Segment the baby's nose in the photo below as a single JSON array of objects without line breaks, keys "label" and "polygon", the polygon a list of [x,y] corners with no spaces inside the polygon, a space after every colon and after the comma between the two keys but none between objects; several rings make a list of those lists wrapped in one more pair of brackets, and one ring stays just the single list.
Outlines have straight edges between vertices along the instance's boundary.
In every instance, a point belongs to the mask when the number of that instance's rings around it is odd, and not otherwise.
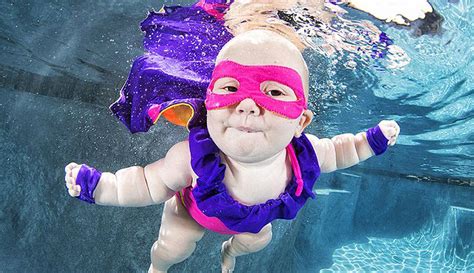
[{"label": "baby's nose", "polygon": [[251,99],[250,98],[246,98],[239,103],[236,108],[237,113],[241,114],[258,116],[259,114],[260,116],[260,109],[258,105]]}]

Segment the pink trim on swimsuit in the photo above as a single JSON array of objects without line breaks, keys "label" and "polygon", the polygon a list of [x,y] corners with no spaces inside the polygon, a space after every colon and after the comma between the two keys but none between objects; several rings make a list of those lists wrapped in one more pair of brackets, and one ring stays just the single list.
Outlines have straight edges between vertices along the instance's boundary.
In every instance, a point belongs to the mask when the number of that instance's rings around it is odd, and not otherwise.
[{"label": "pink trim on swimsuit", "polygon": [[228,234],[230,235],[237,234],[239,233],[229,229],[216,217],[209,217],[204,214],[198,207],[194,198],[192,194],[192,187],[186,187],[176,194],[178,198],[180,198],[184,206],[193,219],[206,229],[219,233],[224,234]]},{"label": "pink trim on swimsuit", "polygon": [[289,155],[293,171],[296,178],[297,187],[296,192],[295,191],[296,196],[300,196],[302,192],[303,188],[303,183],[304,183],[302,178],[301,171],[295,152],[293,147],[290,143],[286,148]]}]

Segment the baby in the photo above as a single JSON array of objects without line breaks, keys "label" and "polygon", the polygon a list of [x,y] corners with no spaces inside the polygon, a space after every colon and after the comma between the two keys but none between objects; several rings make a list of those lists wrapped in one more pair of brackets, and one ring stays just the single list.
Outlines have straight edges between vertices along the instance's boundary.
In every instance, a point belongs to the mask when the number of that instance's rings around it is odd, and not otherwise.
[{"label": "baby", "polygon": [[330,139],[317,137],[303,132],[312,120],[313,114],[307,107],[308,103],[309,75],[307,66],[298,48],[286,39],[275,32],[259,29],[246,32],[233,38],[223,47],[218,56],[206,97],[207,121],[205,126],[190,128],[189,139],[175,144],[164,158],[142,168],[137,166],[122,169],[114,173],[101,173],[89,166],[72,163],[66,166],[66,184],[70,195],[92,203],[115,206],[146,206],[165,202],[159,236],[151,250],[151,264],[148,272],[166,272],[174,264],[181,262],[191,255],[206,229],[233,236],[222,244],[221,255],[222,272],[233,272],[236,257],[261,250],[270,243],[272,236],[272,220],[277,219],[293,219],[309,197],[314,198],[312,187],[321,172],[326,173],[349,167],[374,155],[383,153],[388,145],[394,145],[400,131],[396,121],[382,121],[375,127],[355,135],[349,134],[338,135]]}]

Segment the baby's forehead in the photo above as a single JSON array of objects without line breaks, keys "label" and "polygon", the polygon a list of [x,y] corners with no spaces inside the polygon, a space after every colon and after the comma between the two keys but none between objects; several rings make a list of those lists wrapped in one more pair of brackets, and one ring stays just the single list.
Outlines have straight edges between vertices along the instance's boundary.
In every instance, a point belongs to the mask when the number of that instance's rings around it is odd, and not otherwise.
[{"label": "baby's forehead", "polygon": [[216,59],[216,65],[222,61],[227,60],[233,61],[243,65],[275,65],[287,67],[296,71],[301,77],[305,92],[305,96],[308,96],[309,86],[309,73],[308,68],[301,53],[297,47],[287,39],[280,35],[271,31],[258,29],[246,32],[235,37],[223,46]]},{"label": "baby's forehead", "polygon": [[306,65],[297,47],[287,39],[280,35],[272,31],[266,30],[252,30],[239,35],[230,40],[222,49],[217,57],[216,64],[222,60],[230,60],[245,65],[275,65],[288,67],[300,72],[304,70]]},{"label": "baby's forehead", "polygon": [[306,93],[308,90],[309,72],[306,64],[298,48],[288,40],[282,36],[272,31],[258,29],[249,31],[239,35],[230,40],[221,50],[216,59],[216,64],[224,60],[228,60],[236,62],[243,65],[276,65],[290,68],[296,71],[302,78],[305,88]]},{"label": "baby's forehead", "polygon": [[224,60],[229,60],[244,65],[274,65],[291,68],[299,73],[304,69],[298,55],[301,53],[290,50],[280,43],[275,41],[269,40],[264,43],[254,43],[245,39],[236,40],[236,41],[227,47],[224,47],[221,51],[216,62],[217,63]]}]

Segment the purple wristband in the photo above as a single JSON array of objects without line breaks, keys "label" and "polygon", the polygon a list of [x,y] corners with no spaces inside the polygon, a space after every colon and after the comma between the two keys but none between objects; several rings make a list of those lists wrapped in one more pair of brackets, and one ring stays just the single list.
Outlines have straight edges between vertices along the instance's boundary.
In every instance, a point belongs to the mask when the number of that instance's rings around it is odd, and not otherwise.
[{"label": "purple wristband", "polygon": [[76,184],[80,185],[81,189],[80,195],[75,197],[86,202],[93,204],[96,202],[93,197],[93,193],[101,177],[101,173],[95,169],[84,164],[83,164],[80,169],[77,176],[76,180]]},{"label": "purple wristband", "polygon": [[370,146],[376,155],[379,155],[385,152],[388,146],[388,140],[384,135],[381,130],[379,126],[377,125],[376,127],[370,128],[367,130],[366,134],[368,142]]}]

